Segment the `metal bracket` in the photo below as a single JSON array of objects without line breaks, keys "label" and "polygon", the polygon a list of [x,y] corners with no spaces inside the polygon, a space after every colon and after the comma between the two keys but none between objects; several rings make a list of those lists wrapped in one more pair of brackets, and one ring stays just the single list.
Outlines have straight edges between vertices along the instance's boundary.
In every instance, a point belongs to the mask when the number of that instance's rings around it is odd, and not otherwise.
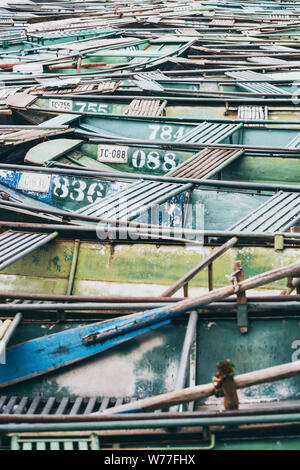
[{"label": "metal bracket", "polygon": [[279,234],[275,234],[274,239],[274,246],[275,250],[282,251],[284,248],[284,236]]},{"label": "metal bracket", "polygon": [[237,298],[237,323],[241,333],[244,334],[248,332],[248,317],[247,298],[245,292],[239,292],[239,283],[245,279],[244,271],[241,266],[241,261],[234,262],[234,272],[231,278],[234,286],[235,286],[235,291]]}]

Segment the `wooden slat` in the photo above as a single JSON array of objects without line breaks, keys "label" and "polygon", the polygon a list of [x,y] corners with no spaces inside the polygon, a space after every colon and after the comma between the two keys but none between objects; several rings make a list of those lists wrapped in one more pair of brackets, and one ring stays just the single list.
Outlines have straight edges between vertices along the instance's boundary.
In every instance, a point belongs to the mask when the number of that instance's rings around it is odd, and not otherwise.
[{"label": "wooden slat", "polygon": [[228,230],[232,231],[257,233],[268,232],[273,233],[287,230],[287,229],[295,224],[299,217],[300,213],[300,195],[297,193],[279,192],[249,214],[229,228]]},{"label": "wooden slat", "polygon": [[193,156],[174,170],[168,173],[168,176],[186,178],[191,178],[204,179],[210,177],[218,172],[234,160],[243,154],[244,150],[228,149],[222,149],[208,148],[201,151]]},{"label": "wooden slat", "polygon": [[158,116],[162,111],[161,102],[160,100],[134,99],[128,106],[124,112],[124,115],[133,116]]}]

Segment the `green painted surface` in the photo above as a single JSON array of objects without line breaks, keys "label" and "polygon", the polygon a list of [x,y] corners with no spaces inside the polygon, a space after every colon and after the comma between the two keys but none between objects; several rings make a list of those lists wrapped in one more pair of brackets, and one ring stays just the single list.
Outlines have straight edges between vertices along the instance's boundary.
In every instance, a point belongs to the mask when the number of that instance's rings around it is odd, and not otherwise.
[{"label": "green painted surface", "polygon": [[260,157],[244,157],[237,160],[222,171],[222,179],[259,182],[294,184],[300,184],[300,160],[297,158],[287,158],[289,157],[282,158]]},{"label": "green painted surface", "polygon": [[274,451],[279,450],[300,450],[300,438],[290,438],[282,436],[283,437],[274,438],[254,439],[256,438],[248,439],[244,438],[239,440],[235,439],[229,439],[226,441],[221,440],[217,440],[214,450],[230,450],[228,451],[237,450],[270,450]]},{"label": "green painted surface", "polygon": [[[300,323],[299,318],[287,318],[283,309],[282,318],[274,319],[250,319],[248,333],[241,334],[237,325],[237,321],[225,320],[203,321],[198,325],[197,340],[198,349],[197,354],[198,359],[197,370],[197,383],[209,383],[212,379],[212,370],[214,374],[216,362],[229,357],[235,366],[235,373],[240,374],[289,362],[299,360],[300,350]],[[279,400],[298,399],[300,395],[299,389],[300,383],[300,377],[293,378],[250,387],[238,391],[240,402],[260,402],[272,400]],[[216,398],[208,398],[206,402],[214,402]]]},{"label": "green painted surface", "polygon": [[[111,283],[116,296],[123,295],[126,291],[125,285],[143,285],[145,289],[157,286],[169,285],[212,252],[212,248],[204,247],[160,246],[145,244],[122,245],[118,244],[111,248],[109,244],[98,242],[82,242],[80,246],[73,294],[88,294],[105,295],[105,290],[109,288],[103,282]],[[67,283],[72,261],[73,242],[65,241],[56,241],[33,252],[4,270],[0,274],[0,291],[16,291],[21,292],[26,291],[42,293],[53,292],[62,294]],[[218,287],[228,284],[227,275],[232,273],[233,263],[237,260],[241,260],[247,277],[272,269],[295,262],[299,257],[297,249],[289,249],[279,252],[271,248],[254,247],[232,248],[214,263],[214,286]],[[191,287],[207,288],[207,271],[203,270],[190,283]],[[278,281],[269,288],[286,285],[284,281]],[[124,289],[120,286],[124,283]]]}]

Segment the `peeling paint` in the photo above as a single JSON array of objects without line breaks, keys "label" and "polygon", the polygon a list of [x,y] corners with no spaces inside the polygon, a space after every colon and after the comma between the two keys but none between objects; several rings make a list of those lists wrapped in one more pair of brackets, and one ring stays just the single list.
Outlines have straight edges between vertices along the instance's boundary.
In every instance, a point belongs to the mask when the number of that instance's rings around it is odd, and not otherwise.
[{"label": "peeling paint", "polygon": [[135,394],[135,387],[136,379],[143,380],[153,380],[153,376],[149,371],[146,375],[144,369],[138,378],[135,373],[135,365],[143,356],[146,352],[150,352],[156,347],[163,345],[163,339],[159,334],[158,336],[147,338],[141,340],[138,347],[128,354],[106,353],[92,360],[76,366],[74,369],[53,376],[54,380],[60,388],[65,387],[72,391],[72,394],[80,396],[113,396],[117,397],[132,396]]}]

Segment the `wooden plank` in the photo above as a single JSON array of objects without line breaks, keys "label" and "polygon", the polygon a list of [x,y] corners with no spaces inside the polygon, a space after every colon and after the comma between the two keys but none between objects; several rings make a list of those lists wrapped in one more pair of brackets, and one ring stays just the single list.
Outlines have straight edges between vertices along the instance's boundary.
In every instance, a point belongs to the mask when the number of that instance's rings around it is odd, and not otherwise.
[{"label": "wooden plank", "polygon": [[[102,412],[105,414],[121,413],[145,411],[151,411],[162,407],[175,405],[195,400],[199,400],[213,395],[215,391],[215,386],[211,383],[208,384],[200,385],[193,387],[186,388],[181,391],[175,391],[139,400],[132,404],[131,403],[117,407],[112,408]],[[300,361],[294,361],[296,362],[289,363],[254,371],[249,373],[242,374],[234,377],[234,382],[237,389],[260,384],[297,376],[300,375]]]},{"label": "wooden plank", "polygon": [[8,96],[6,100],[6,104],[7,106],[11,106],[17,108],[21,108],[26,109],[26,107],[33,103],[36,99],[36,96],[31,94],[25,93],[20,93],[22,92],[18,93],[15,93]]}]

